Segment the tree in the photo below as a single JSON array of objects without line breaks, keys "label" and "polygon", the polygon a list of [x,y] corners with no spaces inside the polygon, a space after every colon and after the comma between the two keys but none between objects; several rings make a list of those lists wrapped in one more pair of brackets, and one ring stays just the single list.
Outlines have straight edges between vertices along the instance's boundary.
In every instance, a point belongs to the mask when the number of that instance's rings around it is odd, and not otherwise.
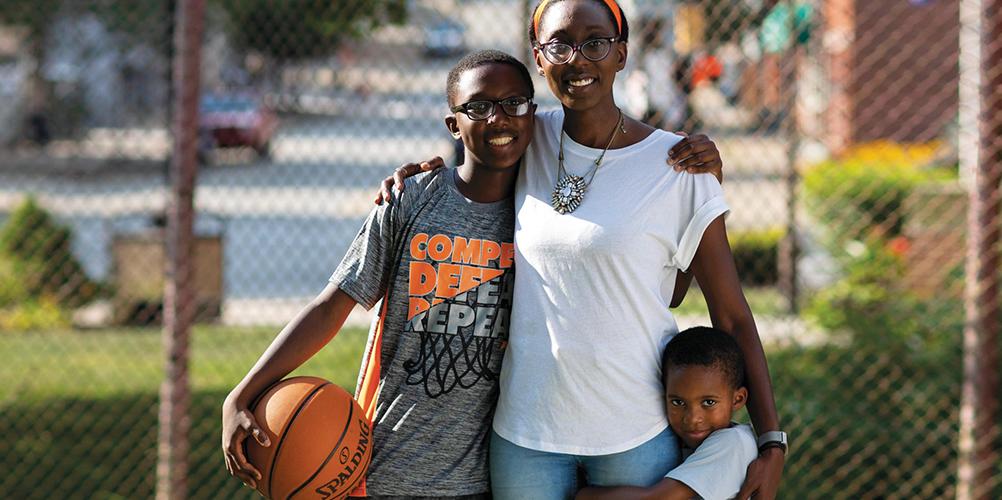
[{"label": "tree", "polygon": [[[0,25],[5,25],[26,28],[28,32],[27,41],[39,55],[52,24],[62,16],[79,17],[86,14],[93,14],[99,17],[106,26],[108,31],[125,35],[129,42],[145,42],[157,44],[171,41],[163,35],[167,32],[165,19],[170,19],[171,0],[92,0],[85,2],[61,0],[0,0]],[[151,26],[164,26],[160,29],[150,29]]]},{"label": "tree", "polygon": [[214,0],[230,14],[230,30],[235,42],[246,49],[251,49],[280,60],[298,59],[330,53],[344,38],[358,38],[385,24],[404,22],[407,14],[407,0],[285,0],[281,1],[265,0]]}]

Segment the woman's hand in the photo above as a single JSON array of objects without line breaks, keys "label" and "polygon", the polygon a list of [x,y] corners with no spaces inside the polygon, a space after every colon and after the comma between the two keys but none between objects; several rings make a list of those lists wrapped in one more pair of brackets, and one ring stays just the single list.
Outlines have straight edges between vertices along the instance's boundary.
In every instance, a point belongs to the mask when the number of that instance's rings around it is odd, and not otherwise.
[{"label": "woman's hand", "polygon": [[771,500],[776,497],[783,470],[785,458],[784,454],[779,448],[769,448],[762,451],[758,457],[748,466],[744,483],[735,498],[741,500],[751,498]]},{"label": "woman's hand", "polygon": [[266,447],[271,445],[267,435],[260,427],[249,409],[239,405],[227,398],[222,409],[222,445],[226,467],[229,473],[255,489],[257,481],[261,479],[261,474],[246,458],[244,450],[244,441],[252,434],[259,444]]},{"label": "woman's hand", "polygon": [[382,181],[381,186],[374,199],[375,205],[380,205],[384,202],[390,203],[392,198],[390,191],[393,187],[399,194],[404,188],[404,180],[407,178],[422,172],[431,171],[445,166],[444,160],[440,157],[436,156],[430,160],[419,163],[408,163],[401,166],[394,170],[393,174]]},{"label": "woman's hand", "polygon": [[722,169],[722,161],[718,150],[714,142],[704,134],[689,136],[683,132],[673,132],[676,134],[685,137],[669,150],[666,163],[676,171],[685,171],[691,173],[712,173],[721,184],[723,180]]}]

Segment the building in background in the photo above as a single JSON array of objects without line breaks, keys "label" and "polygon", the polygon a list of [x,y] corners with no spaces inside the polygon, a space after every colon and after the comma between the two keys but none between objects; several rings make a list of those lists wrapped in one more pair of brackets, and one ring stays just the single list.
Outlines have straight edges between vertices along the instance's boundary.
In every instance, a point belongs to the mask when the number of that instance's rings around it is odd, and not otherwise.
[{"label": "building in background", "polygon": [[853,143],[884,139],[902,142],[923,142],[943,137],[956,117],[958,105],[959,0],[942,0],[931,2],[888,0],[829,0],[823,3],[824,32],[823,45],[828,59],[829,97],[826,115],[828,147],[837,153]]}]

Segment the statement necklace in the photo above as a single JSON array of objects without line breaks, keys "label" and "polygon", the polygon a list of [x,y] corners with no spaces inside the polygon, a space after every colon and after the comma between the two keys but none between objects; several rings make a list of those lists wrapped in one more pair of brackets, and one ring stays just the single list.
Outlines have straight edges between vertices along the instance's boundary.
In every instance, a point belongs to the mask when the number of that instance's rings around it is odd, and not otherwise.
[{"label": "statement necklace", "polygon": [[622,111],[619,109],[619,116],[617,125],[614,129],[604,150],[594,161],[588,171],[583,176],[569,175],[564,168],[564,162],[563,141],[565,133],[562,126],[559,144],[558,167],[558,180],[553,190],[551,203],[556,212],[563,214],[571,213],[580,206],[587,188],[591,183],[605,155],[619,132],[626,133]]}]

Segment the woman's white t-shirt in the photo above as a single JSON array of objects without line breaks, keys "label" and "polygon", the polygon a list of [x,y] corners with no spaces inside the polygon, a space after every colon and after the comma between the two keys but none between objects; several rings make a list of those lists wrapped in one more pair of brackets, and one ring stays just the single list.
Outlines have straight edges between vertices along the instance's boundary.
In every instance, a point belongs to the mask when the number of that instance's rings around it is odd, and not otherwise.
[{"label": "woman's white t-shirt", "polygon": [[[668,426],[660,374],[660,354],[677,327],[669,308],[677,272],[688,268],[707,225],[728,210],[720,185],[713,176],[674,172],[665,162],[667,151],[682,137],[659,130],[634,146],[608,151],[581,204],[574,212],[562,216],[549,205],[557,177],[558,143],[562,128],[563,110],[538,113],[533,141],[527,152],[516,184],[515,287],[509,343],[501,371],[501,390],[493,428],[502,437],[522,447],[556,453],[603,455],[629,450],[656,436]],[[586,147],[564,137],[565,170],[572,175],[583,175],[602,150]]]}]

